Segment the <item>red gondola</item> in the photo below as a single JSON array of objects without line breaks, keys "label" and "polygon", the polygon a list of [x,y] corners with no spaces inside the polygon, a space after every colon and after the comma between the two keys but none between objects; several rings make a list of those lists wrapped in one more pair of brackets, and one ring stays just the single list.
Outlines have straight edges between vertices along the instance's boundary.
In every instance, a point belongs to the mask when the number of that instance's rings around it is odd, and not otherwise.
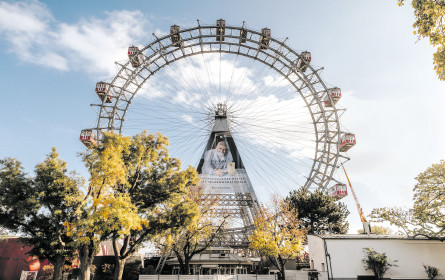
[{"label": "red gondola", "polygon": [[84,129],[86,130],[82,130],[80,136],[80,140],[85,146],[90,147],[91,145],[96,146],[97,144],[97,137],[95,133],[92,130],[88,129]]},{"label": "red gondola", "polygon": [[102,82],[98,82],[96,85],[96,86],[95,90],[97,94],[102,101],[104,101],[105,98],[105,103],[111,103],[113,98],[111,94],[110,93],[110,86],[108,83]]},{"label": "red gondola", "polygon": [[356,144],[356,139],[355,134],[349,133],[345,133],[341,138],[340,142],[339,149],[341,152],[345,152],[347,151]]},{"label": "red gondola", "polygon": [[311,61],[311,53],[307,51],[305,51],[300,54],[300,58],[297,59],[296,68],[302,71],[303,72],[305,72],[307,68]]},{"label": "red gondola", "polygon": [[131,63],[134,68],[136,68],[140,66],[143,62],[144,60],[144,56],[141,52],[140,54],[139,51],[138,47],[132,46],[131,45],[128,49],[128,55]]},{"label": "red gondola", "polygon": [[340,199],[348,195],[347,191],[347,187],[346,184],[337,184],[328,189],[328,193],[329,195],[338,199]]},{"label": "red gondola", "polygon": [[[328,89],[326,99],[325,97],[324,103],[326,107],[332,107],[334,103],[335,105],[341,97],[341,89],[336,87],[334,88]],[[328,97],[330,96],[331,98]],[[332,99],[332,103],[331,101]]]}]

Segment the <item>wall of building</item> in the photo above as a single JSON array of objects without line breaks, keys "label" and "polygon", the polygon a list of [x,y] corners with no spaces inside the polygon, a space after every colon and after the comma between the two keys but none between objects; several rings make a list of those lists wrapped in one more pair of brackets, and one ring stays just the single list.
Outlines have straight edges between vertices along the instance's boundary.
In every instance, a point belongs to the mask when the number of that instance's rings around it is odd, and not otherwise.
[{"label": "wall of building", "polygon": [[[285,272],[285,280],[309,280],[308,271],[296,270],[290,270]],[[319,280],[328,280],[327,272],[319,272],[318,279]]]},{"label": "wall of building", "polygon": [[[19,238],[9,238],[0,242],[0,279],[5,280],[11,279],[15,280],[20,278],[22,271],[29,271],[27,259],[30,257],[26,254],[33,248],[30,246],[28,246],[20,242]],[[43,267],[49,264],[48,260],[41,260],[40,269],[37,275],[41,275]]]},{"label": "wall of building", "polygon": [[326,242],[327,252],[331,255],[332,275],[334,279],[357,279],[357,275],[373,275],[371,271],[365,271],[362,260],[365,255],[362,249],[369,247],[380,253],[385,253],[392,260],[398,260],[397,267],[393,267],[385,274],[385,278],[398,279],[427,279],[426,274],[422,265],[431,265],[439,268],[442,273],[445,274],[445,242],[433,240],[393,239],[384,238],[344,239],[325,239],[315,236],[308,236],[309,256],[316,270],[324,271],[323,266],[326,262],[324,239]]}]

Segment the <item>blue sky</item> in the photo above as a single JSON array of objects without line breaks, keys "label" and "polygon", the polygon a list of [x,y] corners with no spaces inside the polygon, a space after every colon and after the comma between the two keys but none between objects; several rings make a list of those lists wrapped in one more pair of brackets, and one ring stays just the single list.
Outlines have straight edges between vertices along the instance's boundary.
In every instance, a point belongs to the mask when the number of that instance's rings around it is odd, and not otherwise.
[{"label": "blue sky", "polygon": [[[287,44],[298,50],[309,50],[312,54],[312,64],[325,68],[322,74],[324,81],[342,88],[343,96],[339,103],[348,110],[342,117],[342,125],[357,135],[358,144],[347,153],[352,159],[345,165],[365,213],[376,207],[393,206],[409,206],[415,177],[430,165],[444,158],[445,146],[445,109],[445,87],[443,82],[438,81],[433,70],[432,57],[434,50],[425,39],[418,41],[413,32],[413,11],[410,5],[398,7],[396,1],[378,0],[370,1],[128,1],[0,1],[0,89],[2,117],[0,124],[0,157],[15,157],[22,161],[28,173],[55,146],[70,168],[85,174],[85,169],[76,154],[84,148],[78,140],[80,129],[95,126],[97,115],[89,104],[98,102],[93,88],[98,80],[111,80],[116,72],[114,61],[126,60],[126,48],[132,44],[143,46],[153,41],[152,33],[161,34],[167,33],[171,24],[187,27],[195,26],[198,18],[202,24],[213,24],[216,19],[224,18],[228,25],[240,26],[244,20],[248,28],[258,30],[266,26],[271,28],[273,37],[283,40],[288,37]],[[350,210],[351,233],[361,227],[352,195],[344,199]]]}]

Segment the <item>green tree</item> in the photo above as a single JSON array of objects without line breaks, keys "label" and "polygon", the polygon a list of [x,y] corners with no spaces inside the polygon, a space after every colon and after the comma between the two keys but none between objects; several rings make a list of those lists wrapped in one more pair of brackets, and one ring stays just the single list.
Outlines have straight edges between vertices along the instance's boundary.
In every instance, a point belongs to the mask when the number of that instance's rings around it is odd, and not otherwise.
[{"label": "green tree", "polygon": [[400,228],[406,235],[410,236],[423,235],[432,238],[441,238],[445,237],[445,162],[443,159],[440,163],[434,164],[416,177],[417,183],[414,188],[414,197],[413,195],[414,204],[412,209],[405,209],[398,207],[389,207],[373,209],[371,216],[376,222],[387,222]]},{"label": "green tree", "polygon": [[59,280],[62,276],[62,271],[66,257],[70,257],[74,254],[73,237],[68,235],[64,223],[76,219],[76,213],[83,197],[79,189],[83,182],[79,177],[67,174],[66,163],[59,158],[55,148],[51,152],[44,161],[35,167],[36,176],[32,178],[27,178],[19,161],[9,158],[0,161],[0,206],[0,222],[2,226],[22,234],[22,241],[34,247],[28,254],[34,255],[41,259],[48,259],[54,266],[54,272],[53,279]]},{"label": "green tree", "polygon": [[377,280],[379,280],[383,279],[384,274],[392,267],[397,267],[396,263],[397,261],[398,260],[392,261],[387,257],[385,253],[379,253],[374,250],[371,248],[364,248],[363,250],[365,254],[365,258],[361,260],[363,262],[365,266],[365,270],[371,270],[374,274]]},{"label": "green tree", "polygon": [[[190,275],[190,261],[194,255],[198,254],[209,248],[214,241],[223,229],[229,215],[217,220],[216,214],[213,210],[219,203],[217,199],[210,199],[210,195],[203,195],[202,187],[198,186],[194,186],[190,191],[184,203],[188,205],[184,210],[192,211],[193,215],[188,214],[189,216],[193,217],[187,225],[169,229],[168,232],[161,235],[156,238],[156,242],[161,248],[162,254],[167,255],[172,251],[178,260],[180,267],[180,273],[186,275]],[[188,215],[186,213],[178,212],[177,215]]]},{"label": "green tree", "polygon": [[[434,55],[434,68],[439,79],[443,81],[445,78],[445,2],[442,0],[412,0],[412,6],[414,9],[414,14],[416,19],[413,25],[415,29],[414,34],[418,35],[419,39],[427,37],[432,46],[437,47],[437,51]],[[404,5],[405,0],[397,0],[400,6]]]},{"label": "green tree", "polygon": [[[145,241],[172,228],[180,228],[191,222],[197,213],[186,200],[189,187],[197,184],[198,180],[196,170],[192,167],[182,170],[178,159],[170,157],[167,148],[168,142],[167,138],[158,133],[157,135],[149,134],[145,131],[133,137],[126,137],[113,133],[103,133],[103,137],[98,145],[89,149],[84,156],[84,160],[90,172],[90,193],[94,196],[93,203],[97,208],[92,215],[92,220],[100,228],[99,234],[112,238],[116,261],[114,280],[121,280],[125,262],[138,248]],[[123,240],[122,248],[118,245],[118,240]]]},{"label": "green tree", "polygon": [[285,265],[287,260],[297,258],[303,250],[303,243],[305,239],[306,232],[300,228],[300,222],[295,208],[291,208],[285,201],[274,197],[270,206],[268,207],[261,206],[261,213],[255,220],[255,229],[249,237],[249,249],[260,251],[260,254],[269,258],[270,262],[274,264],[280,271],[280,279],[284,279],[285,273]]},{"label": "green tree", "polygon": [[298,218],[301,222],[301,227],[307,230],[308,234],[342,233],[347,233],[350,224],[345,220],[349,214],[349,212],[345,204],[341,202],[336,202],[335,198],[328,195],[321,190],[313,192],[303,189],[299,189],[290,193],[286,200],[289,205],[297,211]]}]

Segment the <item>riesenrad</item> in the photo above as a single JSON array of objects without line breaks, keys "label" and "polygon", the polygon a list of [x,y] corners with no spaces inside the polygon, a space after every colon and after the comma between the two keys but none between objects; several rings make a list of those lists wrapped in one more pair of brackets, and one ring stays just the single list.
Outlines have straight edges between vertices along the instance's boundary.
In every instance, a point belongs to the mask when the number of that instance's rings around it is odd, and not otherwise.
[{"label": "riesenrad", "polygon": [[[222,20],[217,20],[215,25],[202,25],[198,22],[196,26],[188,28],[172,25],[168,35],[154,35],[154,40],[144,46],[129,46],[127,61],[117,63],[119,70],[113,79],[97,83],[95,90],[100,100],[96,105],[98,113],[97,126],[82,131],[81,140],[85,143],[97,141],[103,131],[114,131],[127,135],[133,135],[145,129],[152,133],[159,131],[170,139],[170,154],[182,161],[183,166],[202,166],[205,152],[216,148],[222,140],[231,154],[236,170],[240,165],[248,173],[250,182],[259,201],[266,201],[271,193],[285,196],[292,190],[300,188],[330,190],[335,195],[341,192],[334,192],[341,182],[334,176],[342,157],[347,158],[346,151],[355,144],[355,135],[344,130],[340,124],[340,117],[345,110],[338,102],[341,97],[341,88],[326,83],[320,76],[321,69],[311,65],[311,53],[307,51],[297,51],[286,44],[286,40],[280,40],[273,37],[270,29],[253,30],[244,26],[229,26]],[[224,114],[225,131],[214,131],[221,116],[219,113]]]}]

